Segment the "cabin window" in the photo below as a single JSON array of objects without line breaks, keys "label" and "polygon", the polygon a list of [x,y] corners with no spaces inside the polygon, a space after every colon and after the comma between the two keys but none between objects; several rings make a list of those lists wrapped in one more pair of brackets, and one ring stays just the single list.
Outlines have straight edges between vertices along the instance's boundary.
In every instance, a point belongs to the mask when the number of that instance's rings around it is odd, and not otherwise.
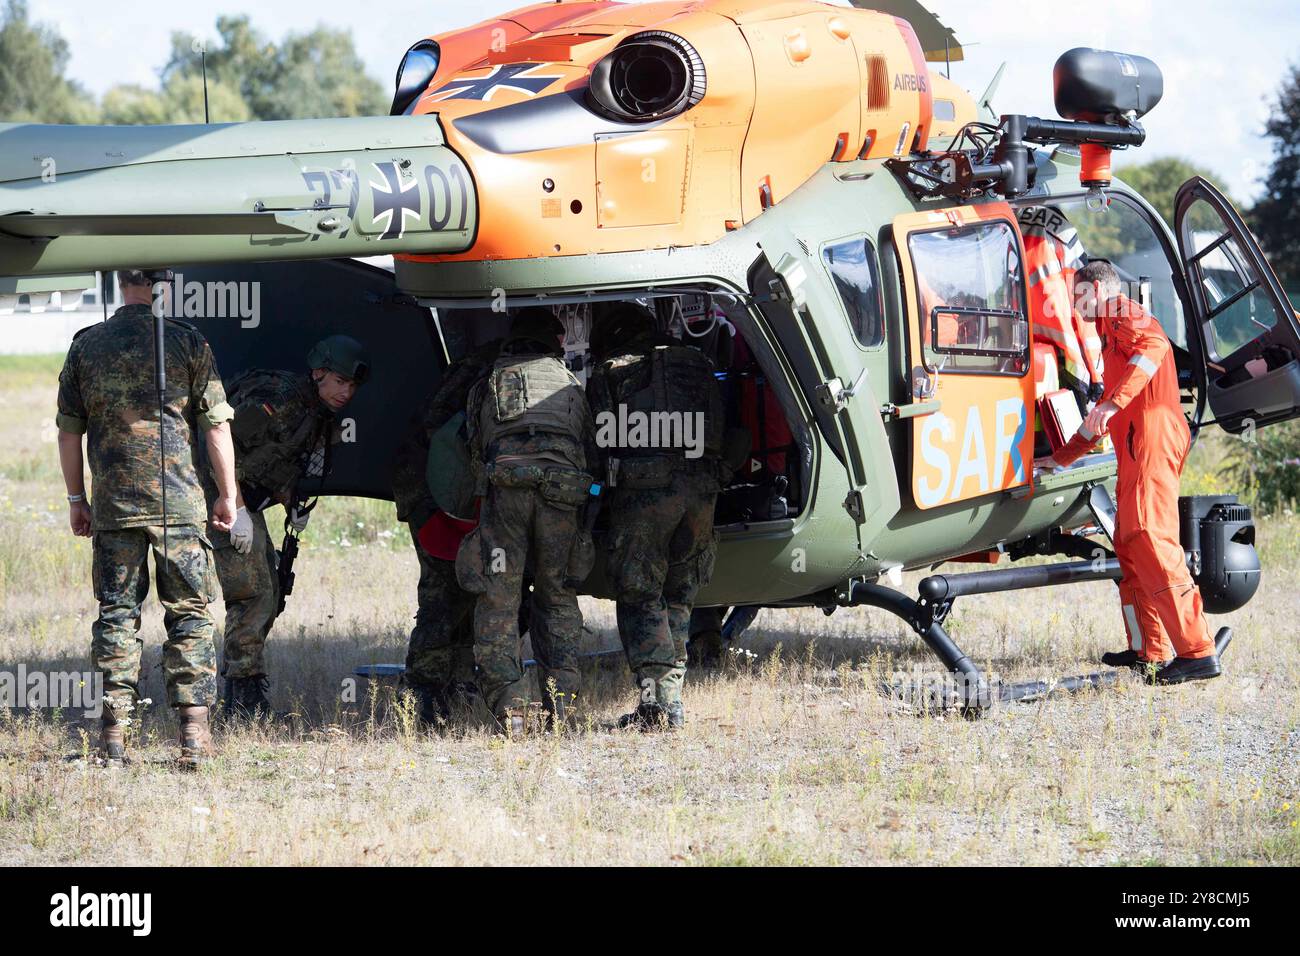
[{"label": "cabin window", "polygon": [[945,99],[935,99],[933,105],[933,116],[936,121],[945,122],[954,122],[956,119],[956,106],[954,101]]},{"label": "cabin window", "polygon": [[875,249],[869,240],[858,238],[837,243],[824,248],[823,257],[845,309],[858,342],[866,348],[877,348],[884,343],[884,326],[882,293]]},{"label": "cabin window", "polygon": [[1104,212],[1089,211],[1083,198],[1053,201],[1052,206],[1044,207],[1053,220],[1045,224],[1047,230],[1067,242],[1072,241],[1076,232],[1082,254],[1091,259],[1101,258],[1110,261],[1119,273],[1126,295],[1141,304],[1156,317],[1173,343],[1183,349],[1187,349],[1187,333],[1182,301],[1178,292],[1172,267],[1164,246],[1147,216],[1122,193],[1117,191],[1110,193],[1110,204]]},{"label": "cabin window", "polygon": [[926,363],[930,368],[977,374],[1023,375],[1028,367],[1027,356],[1029,333],[1021,253],[1014,226],[1004,221],[990,221],[962,227],[912,234],[907,241],[916,272],[917,293]]},{"label": "cabin window", "polygon": [[1189,268],[1189,278],[1202,283],[1209,312],[1209,324],[1212,331],[1211,353],[1220,359],[1230,356],[1276,325],[1278,314],[1267,285],[1238,240],[1229,234],[1220,213],[1204,200],[1198,200],[1190,206],[1182,223],[1184,243],[1193,255],[1201,255],[1199,269]]}]

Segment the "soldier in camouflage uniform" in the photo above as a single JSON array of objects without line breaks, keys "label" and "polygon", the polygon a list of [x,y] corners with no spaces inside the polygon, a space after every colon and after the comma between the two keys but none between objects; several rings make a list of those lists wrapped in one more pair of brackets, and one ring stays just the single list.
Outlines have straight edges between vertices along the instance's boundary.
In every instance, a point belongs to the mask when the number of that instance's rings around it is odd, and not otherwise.
[{"label": "soldier in camouflage uniform", "polygon": [[472,388],[467,410],[469,444],[483,497],[479,526],[463,541],[456,561],[457,578],[465,589],[479,595],[474,614],[474,647],[480,687],[503,732],[512,736],[523,733],[528,700],[523,685],[518,618],[523,577],[528,567],[534,578],[530,630],[548,724],[557,728],[573,716],[572,702],[580,687],[577,650],[583,625],[575,591],[590,571],[595,555],[582,521],[582,507],[587,503],[598,461],[590,412],[580,384],[564,365],[560,350],[564,328],[548,309],[529,308],[518,314],[491,372]]},{"label": "soldier in camouflage uniform", "polygon": [[[92,629],[92,665],[104,678],[101,748],[106,759],[119,762],[125,755],[123,725],[137,704],[141,661],[141,607],[149,589],[147,554],[153,551],[156,583],[167,632],[162,665],[168,701],[181,719],[181,761],[192,766],[211,753],[207,713],[215,698],[215,626],[207,607],[217,591],[210,544],[204,530],[206,513],[195,462],[197,434],[201,428],[216,474],[211,516],[213,526],[229,528],[233,522],[235,489],[229,422],[233,418],[207,341],[193,326],[167,319],[164,330],[166,394],[160,402],[155,375],[152,285],[166,274],[133,270],[118,275],[125,304],[106,321],[76,334],[59,377],[57,425],[61,466],[70,504],[70,525],[76,535],[93,537],[93,583],[100,610]],[[85,434],[94,501],[86,502],[82,441]]]},{"label": "soldier in camouflage uniform", "polygon": [[[684,720],[681,692],[686,670],[690,617],[697,592],[711,577],[715,556],[714,509],[725,468],[721,461],[724,420],[722,398],[707,357],[656,331],[653,315],[631,302],[613,308],[598,317],[590,345],[596,362],[587,389],[610,484],[608,573],[616,594],[618,631],[641,693],[639,707],[619,723],[644,729],[680,727]],[[673,413],[700,423],[696,458],[688,448],[648,447],[628,436],[607,433],[605,423],[619,420],[620,407],[631,417]]]},{"label": "soldier in camouflage uniform", "polygon": [[475,597],[461,588],[456,579],[454,562],[432,556],[419,544],[418,533],[440,510],[432,495],[427,476],[431,436],[465,409],[471,387],[490,370],[501,348],[501,340],[493,340],[453,363],[394,455],[393,491],[399,520],[408,524],[420,567],[415,624],[410,634],[405,677],[418,700],[421,720],[431,725],[448,721],[454,700],[468,707],[477,690],[475,683],[472,621]]},{"label": "soldier in camouflage uniform", "polygon": [[[226,682],[224,712],[241,716],[266,716],[272,713],[266,695],[265,643],[279,609],[277,554],[262,511],[276,503],[285,506],[287,528],[298,534],[307,526],[308,513],[301,505],[312,486],[319,487],[328,471],[329,448],[342,438],[336,417],[369,376],[370,364],[362,345],[341,334],[319,341],[308,354],[305,371],[251,369],[236,376],[227,385],[235,416],[231,426],[239,491],[236,519],[230,531],[213,533],[217,569],[226,609],[222,670]],[[209,497],[216,491],[210,478],[204,485]]]}]

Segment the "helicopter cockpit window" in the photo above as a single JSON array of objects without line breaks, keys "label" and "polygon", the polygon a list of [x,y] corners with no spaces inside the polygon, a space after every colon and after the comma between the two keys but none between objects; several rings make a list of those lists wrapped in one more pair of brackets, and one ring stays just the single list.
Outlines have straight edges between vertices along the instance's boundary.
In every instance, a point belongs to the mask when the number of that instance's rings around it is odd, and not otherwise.
[{"label": "helicopter cockpit window", "polygon": [[1013,227],[1005,221],[993,221],[957,228],[912,234],[907,241],[915,267],[926,362],[929,367],[967,373],[1021,375],[1027,370],[1029,331],[1020,247]]},{"label": "helicopter cockpit window", "polygon": [[868,239],[853,239],[827,246],[823,251],[823,257],[846,310],[856,337],[860,344],[868,348],[879,347],[884,341],[883,303],[875,250]]}]

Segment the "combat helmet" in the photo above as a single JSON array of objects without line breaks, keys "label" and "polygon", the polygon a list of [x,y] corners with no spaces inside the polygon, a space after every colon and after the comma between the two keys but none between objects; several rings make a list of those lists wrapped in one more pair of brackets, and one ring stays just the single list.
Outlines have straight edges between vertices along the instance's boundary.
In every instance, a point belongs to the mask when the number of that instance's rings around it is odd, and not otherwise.
[{"label": "combat helmet", "polygon": [[307,354],[307,364],[310,369],[327,369],[352,380],[360,387],[370,377],[371,363],[367,350],[357,340],[345,335],[333,335],[321,340],[315,344]]}]

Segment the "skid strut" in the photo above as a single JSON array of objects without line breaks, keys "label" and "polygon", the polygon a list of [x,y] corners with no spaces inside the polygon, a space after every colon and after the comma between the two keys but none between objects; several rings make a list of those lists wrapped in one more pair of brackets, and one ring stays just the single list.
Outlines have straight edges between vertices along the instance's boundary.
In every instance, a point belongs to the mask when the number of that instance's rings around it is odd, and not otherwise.
[{"label": "skid strut", "polygon": [[919,597],[916,601],[895,590],[867,582],[854,582],[848,596],[848,606],[874,606],[890,612],[906,621],[957,680],[957,706],[968,715],[980,715],[996,702],[1027,701],[1062,693],[1073,693],[1112,685],[1119,675],[1114,671],[1099,672],[1047,681],[1035,681],[1001,685],[995,691],[977,666],[965,654],[942,626],[956,597],[1102,580],[1118,581],[1122,576],[1118,561],[1111,557],[1030,567],[926,577],[919,584]]}]

